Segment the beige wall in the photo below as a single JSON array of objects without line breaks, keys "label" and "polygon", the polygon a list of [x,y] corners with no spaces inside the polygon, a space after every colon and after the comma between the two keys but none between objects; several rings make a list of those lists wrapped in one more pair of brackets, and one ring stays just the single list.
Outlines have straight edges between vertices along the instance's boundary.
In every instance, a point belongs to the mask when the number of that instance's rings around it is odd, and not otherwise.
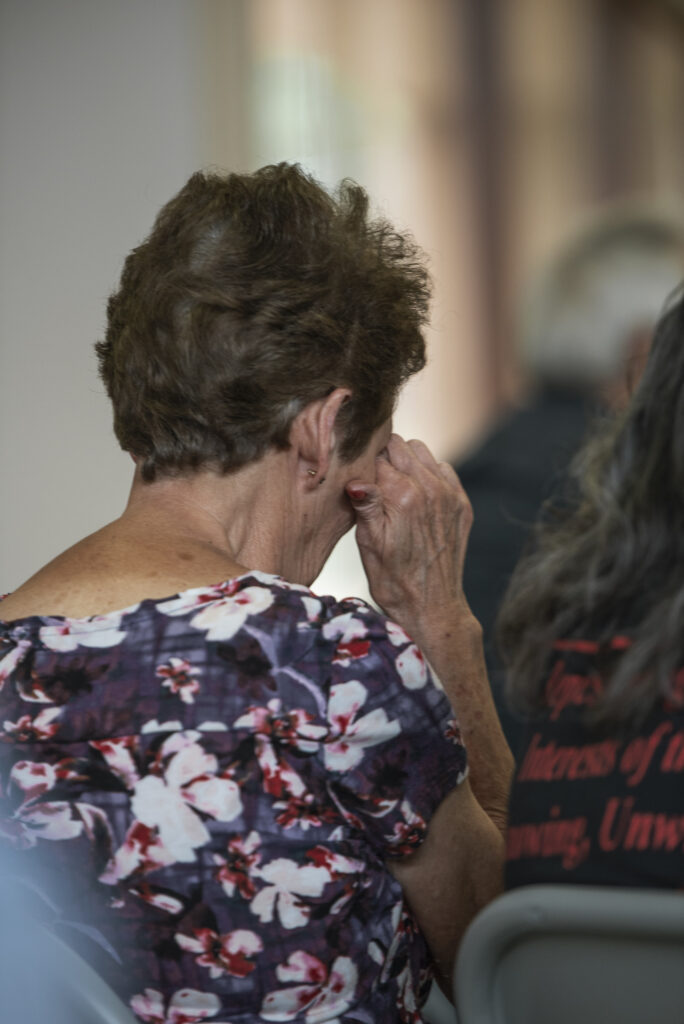
[{"label": "beige wall", "polygon": [[0,184],[0,399],[3,499],[0,511],[0,587],[8,590],[73,541],[119,514],[127,495],[131,462],[118,450],[111,433],[109,408],[96,374],[92,344],[102,333],[106,298],[116,282],[124,256],[148,228],[160,204],[174,192],[202,160],[203,119],[195,84],[199,38],[185,0],[6,0],[0,6],[0,133],[2,153]]}]

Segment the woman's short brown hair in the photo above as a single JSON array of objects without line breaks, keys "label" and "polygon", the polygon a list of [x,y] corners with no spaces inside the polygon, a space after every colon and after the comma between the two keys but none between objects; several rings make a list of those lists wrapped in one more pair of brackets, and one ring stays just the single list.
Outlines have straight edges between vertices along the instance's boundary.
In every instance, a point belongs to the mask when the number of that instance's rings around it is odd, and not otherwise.
[{"label": "woman's short brown hair", "polygon": [[248,174],[196,173],[160,212],[149,237],[126,258],[119,288],[109,299],[106,337],[96,345],[101,375],[114,406],[114,428],[121,447],[138,457],[146,481],[204,466],[228,472],[262,456],[269,447],[286,448],[292,420],[305,405],[338,387],[350,387],[353,398],[341,409],[341,457],[350,460],[361,454],[377,427],[391,414],[401,384],[425,364],[422,328],[427,318],[430,282],[419,251],[410,237],[394,230],[384,219],[369,219],[367,193],[346,179],[332,196],[298,166],[283,163]]}]

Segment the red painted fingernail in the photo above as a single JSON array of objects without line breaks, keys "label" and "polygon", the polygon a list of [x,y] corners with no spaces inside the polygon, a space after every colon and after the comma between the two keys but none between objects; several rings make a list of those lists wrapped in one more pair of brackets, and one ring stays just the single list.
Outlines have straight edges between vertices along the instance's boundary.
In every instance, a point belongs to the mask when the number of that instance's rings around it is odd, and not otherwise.
[{"label": "red painted fingernail", "polygon": [[363,489],[357,488],[348,488],[347,492],[350,498],[355,501],[361,501],[365,499],[368,493]]}]

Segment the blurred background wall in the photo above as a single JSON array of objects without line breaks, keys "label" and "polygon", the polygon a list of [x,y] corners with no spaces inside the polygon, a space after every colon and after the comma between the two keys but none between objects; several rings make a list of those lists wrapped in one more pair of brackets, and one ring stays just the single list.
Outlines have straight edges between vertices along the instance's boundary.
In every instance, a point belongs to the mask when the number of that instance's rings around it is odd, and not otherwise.
[{"label": "blurred background wall", "polygon": [[[118,515],[126,499],[132,464],[112,439],[108,403],[96,375],[92,345],[103,333],[105,303],[128,251],[146,235],[157,209],[202,165],[245,171],[280,159],[299,161],[327,184],[352,176],[367,188],[379,210],[413,233],[429,256],[435,287],[428,367],[406,390],[395,418],[398,432],[424,438],[442,459],[459,456],[523,389],[515,327],[525,283],[575,226],[610,200],[639,196],[684,205],[684,5],[667,0],[0,0],[0,380],[1,474],[0,588],[10,590],[68,544]],[[317,585],[339,596],[366,593],[352,540],[343,542]]]}]

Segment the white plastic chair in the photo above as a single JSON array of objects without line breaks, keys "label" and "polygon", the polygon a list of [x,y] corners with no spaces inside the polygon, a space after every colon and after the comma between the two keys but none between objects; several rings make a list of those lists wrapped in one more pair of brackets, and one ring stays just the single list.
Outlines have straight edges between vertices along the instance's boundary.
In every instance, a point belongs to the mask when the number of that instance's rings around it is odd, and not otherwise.
[{"label": "white plastic chair", "polygon": [[678,891],[546,885],[518,888],[496,899],[474,919],[463,938],[454,975],[454,992],[459,1024],[684,1024],[684,893]]},{"label": "white plastic chair", "polygon": [[0,1023],[5,1024],[139,1024],[131,1012],[107,984],[86,961],[30,911],[27,898],[31,893],[9,873],[5,871],[0,877]]}]

